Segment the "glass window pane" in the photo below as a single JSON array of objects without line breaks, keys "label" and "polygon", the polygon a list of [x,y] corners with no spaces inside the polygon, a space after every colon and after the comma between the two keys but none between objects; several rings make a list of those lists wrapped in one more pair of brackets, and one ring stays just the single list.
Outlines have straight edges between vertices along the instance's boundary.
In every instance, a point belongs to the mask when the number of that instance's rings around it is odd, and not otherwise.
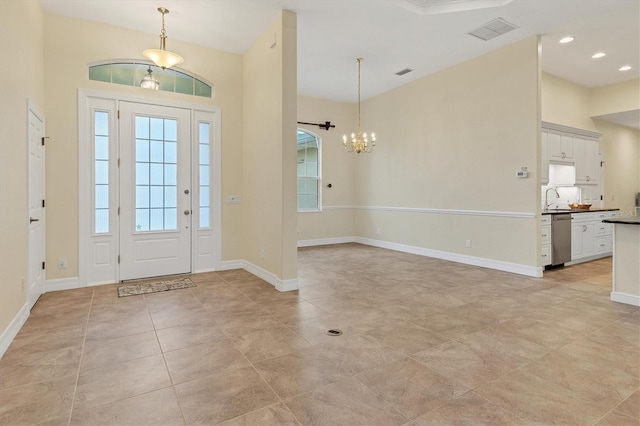
[{"label": "glass window pane", "polygon": [[212,97],[212,88],[203,82],[198,80],[195,80],[195,95],[197,96],[208,97]]},{"label": "glass window pane", "polygon": [[164,155],[164,162],[167,163],[173,163],[173,164],[177,163],[177,143],[175,142],[165,142],[164,147],[165,150]]},{"label": "glass window pane", "polygon": [[200,213],[200,226],[201,228],[205,228],[210,227],[210,209],[207,207],[201,207],[199,211]]},{"label": "glass window pane", "polygon": [[95,233],[109,233],[109,209],[97,209],[95,212]]},{"label": "glass window pane", "polygon": [[95,163],[95,184],[108,184],[109,180],[108,165],[109,165],[108,161],[101,160],[97,160]]},{"label": "glass window pane", "polygon": [[177,141],[177,120],[171,119],[164,119],[164,140],[167,141]]},{"label": "glass window pane", "polygon": [[153,231],[162,230],[164,229],[164,209],[150,209],[150,224],[149,229]]},{"label": "glass window pane", "polygon": [[108,209],[109,205],[109,185],[95,185],[95,209]]},{"label": "glass window pane", "polygon": [[111,64],[101,65],[93,66],[89,68],[89,79],[96,81],[111,82]]},{"label": "glass window pane", "polygon": [[164,189],[164,207],[170,207],[174,208],[177,207],[177,187],[173,186],[165,186]]},{"label": "glass window pane", "polygon": [[298,178],[297,181],[297,193],[300,194],[304,194],[307,192],[306,187],[306,179],[302,178]]},{"label": "glass window pane", "polygon": [[167,230],[173,230],[177,229],[177,209],[173,208],[166,208],[168,209],[164,209],[164,229]]},{"label": "glass window pane", "polygon": [[199,125],[199,144],[207,144],[208,146],[210,139],[210,124],[205,122],[200,122]]},{"label": "glass window pane", "polygon": [[200,188],[200,198],[199,205],[202,207],[208,207],[210,206],[209,193],[209,187],[204,186]]},{"label": "glass window pane", "polygon": [[318,175],[318,166],[317,162],[307,162],[306,169],[306,176],[313,177],[317,177]]},{"label": "glass window pane", "polygon": [[147,163],[136,163],[136,175],[135,177],[136,185],[148,185],[149,183],[149,164]]},{"label": "glass window pane", "polygon": [[199,164],[202,165],[207,165],[210,163],[209,154],[209,145],[205,144],[200,144],[199,147]]},{"label": "glass window pane", "polygon": [[135,134],[136,138],[143,139],[149,139],[149,117],[141,116],[135,116]]},{"label": "glass window pane", "polygon": [[164,182],[165,185],[177,185],[177,165],[171,164],[165,164],[164,167],[165,171]]},{"label": "glass window pane", "polygon": [[182,93],[186,94],[193,95],[194,91],[194,85],[193,78],[182,73],[176,72],[175,75],[176,80],[175,81],[175,93]]},{"label": "glass window pane", "polygon": [[162,186],[152,186],[149,188],[150,192],[150,208],[159,208],[164,207],[164,191]]},{"label": "glass window pane", "polygon": [[175,92],[175,71],[170,69],[163,70],[159,68],[153,72],[154,77],[157,79],[160,84],[159,89],[162,91]]},{"label": "glass window pane", "polygon": [[163,140],[164,126],[164,119],[158,118],[150,118],[150,139],[157,140]]},{"label": "glass window pane", "polygon": [[298,177],[305,176],[306,170],[305,164],[304,162],[300,163],[300,161],[297,165],[297,175]]},{"label": "glass window pane", "polygon": [[200,175],[200,185],[203,186],[209,185],[209,166],[201,166],[199,167]]},{"label": "glass window pane", "polygon": [[149,160],[149,141],[144,139],[136,139],[136,161],[144,162],[148,162]]},{"label": "glass window pane", "polygon": [[108,136],[109,134],[108,128],[109,120],[109,113],[102,111],[96,111],[94,115],[94,120],[95,136]]},{"label": "glass window pane", "polygon": [[149,226],[149,209],[136,209],[136,228],[135,230],[139,232],[144,231],[149,231],[150,227]]},{"label": "glass window pane", "polygon": [[163,145],[164,145],[162,141],[158,141],[152,140],[150,143],[150,160],[151,162],[162,163],[164,159],[163,150],[164,152]]},{"label": "glass window pane", "polygon": [[152,163],[151,165],[150,163],[150,184],[153,185],[163,185],[164,181],[163,174],[164,176],[164,168],[163,164],[156,164]]},{"label": "glass window pane", "polygon": [[149,206],[149,187],[147,186],[136,186],[136,208],[148,208]]},{"label": "glass window pane", "polygon": [[95,136],[95,160],[108,160],[109,156],[108,149],[109,145],[108,144],[108,136]]},{"label": "glass window pane", "polygon": [[112,76],[112,82],[118,84],[130,85],[134,85],[135,81],[134,76],[134,64],[116,64],[118,65],[111,68]]},{"label": "glass window pane", "polygon": [[307,196],[306,204],[308,209],[317,209],[317,197],[313,195],[307,195],[306,198]]},{"label": "glass window pane", "polygon": [[318,192],[318,181],[316,180],[309,180],[307,183],[307,192],[310,194],[317,194]]}]

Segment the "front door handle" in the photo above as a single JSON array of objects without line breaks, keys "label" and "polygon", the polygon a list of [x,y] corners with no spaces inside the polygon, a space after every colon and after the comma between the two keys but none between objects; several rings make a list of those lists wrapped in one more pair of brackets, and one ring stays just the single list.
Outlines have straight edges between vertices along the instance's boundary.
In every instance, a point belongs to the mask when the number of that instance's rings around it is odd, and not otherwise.
[{"label": "front door handle", "polygon": [[39,219],[30,217],[30,223],[37,222],[39,221]]}]

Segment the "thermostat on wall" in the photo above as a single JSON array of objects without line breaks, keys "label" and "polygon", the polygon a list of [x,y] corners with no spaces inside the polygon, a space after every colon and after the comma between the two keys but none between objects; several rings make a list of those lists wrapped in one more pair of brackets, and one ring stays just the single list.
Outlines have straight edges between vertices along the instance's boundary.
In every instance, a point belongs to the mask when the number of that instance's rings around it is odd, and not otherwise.
[{"label": "thermostat on wall", "polygon": [[528,176],[528,172],[526,167],[522,167],[521,170],[520,170],[516,172],[516,176],[519,178],[527,178]]}]

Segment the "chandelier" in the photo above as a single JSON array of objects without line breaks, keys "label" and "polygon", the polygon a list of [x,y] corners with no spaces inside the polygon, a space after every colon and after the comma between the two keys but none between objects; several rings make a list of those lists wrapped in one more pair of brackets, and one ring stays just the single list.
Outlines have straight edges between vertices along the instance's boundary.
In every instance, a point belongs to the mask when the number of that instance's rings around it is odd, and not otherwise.
[{"label": "chandelier", "polygon": [[163,7],[159,7],[157,10],[162,14],[162,30],[160,36],[160,49],[147,49],[143,51],[143,55],[155,63],[155,64],[163,69],[169,68],[175,65],[180,64],[185,61],[180,55],[166,50],[166,40],[167,38],[165,28],[164,16],[169,13],[169,10]]},{"label": "chandelier", "polygon": [[361,62],[365,59],[361,58],[356,58],[358,65],[358,86],[357,109],[357,133],[352,133],[350,139],[348,139],[347,135],[343,135],[343,144],[347,152],[354,152],[359,153],[363,152],[368,153],[372,152],[376,142],[375,134],[371,133],[369,138],[366,133],[361,132],[361,116],[360,93],[360,76]]},{"label": "chandelier", "polygon": [[151,66],[149,66],[147,72],[147,73],[142,80],[139,87],[147,89],[158,90],[159,88],[159,84],[158,80],[154,77],[152,73]]}]

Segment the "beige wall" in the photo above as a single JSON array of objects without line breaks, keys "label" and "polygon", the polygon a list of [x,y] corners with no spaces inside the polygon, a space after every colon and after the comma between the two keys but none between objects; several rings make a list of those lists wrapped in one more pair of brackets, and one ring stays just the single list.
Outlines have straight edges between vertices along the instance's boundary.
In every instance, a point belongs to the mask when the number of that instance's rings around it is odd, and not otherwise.
[{"label": "beige wall", "polygon": [[[355,163],[356,177],[355,204],[362,206],[377,206],[409,208],[472,210],[494,212],[511,212],[535,214],[539,208],[538,162],[539,154],[539,68],[538,37],[532,37],[380,95],[363,103],[362,119],[364,132],[375,131],[378,139],[377,150],[371,155],[360,156]],[[536,219],[425,213],[403,213],[391,211],[356,210],[356,235],[363,237],[535,267],[538,263]],[[517,179],[515,173],[522,167],[527,167],[530,172],[528,179]],[[472,249],[465,248],[466,239],[472,239]]]},{"label": "beige wall", "polygon": [[630,214],[634,212],[635,202],[635,194],[640,192],[640,130],[631,128],[600,120],[594,120],[599,131],[604,133],[600,140],[600,147],[605,163],[604,168],[605,172],[604,185],[605,206],[620,208],[623,213]]},{"label": "beige wall", "polygon": [[[47,279],[74,277],[78,276],[78,119],[77,103],[78,89],[82,88],[119,94],[221,107],[222,125],[221,145],[222,153],[222,197],[232,194],[241,194],[242,187],[242,56],[236,55],[171,40],[170,48],[185,57],[183,68],[213,83],[215,87],[215,97],[210,99],[165,92],[156,92],[143,89],[88,80],[87,64],[96,61],[118,58],[142,59],[141,50],[157,44],[157,37],[103,24],[47,14],[45,18],[45,75],[47,132],[51,139],[47,152],[47,264],[56,266],[59,256],[68,259],[68,269],[49,268]],[[222,203],[222,260],[233,260],[243,258],[241,239],[242,228],[241,206]]]},{"label": "beige wall", "polygon": [[597,130],[595,124],[591,118],[590,109],[590,93],[589,89],[548,74],[542,74],[542,120],[545,121],[581,129],[592,130]]},{"label": "beige wall", "polygon": [[640,79],[636,79],[625,82],[610,85],[598,88],[591,89],[590,95],[589,116],[595,116],[640,109]]},{"label": "beige wall", "polygon": [[26,290],[22,285],[22,280],[27,280],[27,248],[28,210],[27,206],[28,184],[27,139],[27,98],[42,112],[44,111],[43,50],[43,33],[42,28],[43,14],[40,2],[30,1],[0,1],[0,62],[0,201],[0,285],[0,334],[4,331],[26,302]]},{"label": "beige wall", "polygon": [[[310,212],[298,213],[298,241],[347,237],[354,236],[353,210],[349,207],[353,205],[354,190],[353,171],[357,161],[362,160],[355,154],[345,152],[342,142],[342,134],[354,132],[355,124],[354,115],[355,105],[300,96],[298,96],[298,121],[316,123],[322,123],[329,121],[337,127],[327,130],[320,129],[316,126],[297,125],[301,128],[309,131],[321,139],[322,159],[321,157],[322,197],[323,210],[319,212]],[[332,187],[328,188],[329,183]]]},{"label": "beige wall", "polygon": [[243,173],[243,225],[244,259],[284,280],[295,279],[297,274],[296,231],[296,89],[296,15],[283,10],[269,29],[265,31],[245,54],[243,58]]}]

